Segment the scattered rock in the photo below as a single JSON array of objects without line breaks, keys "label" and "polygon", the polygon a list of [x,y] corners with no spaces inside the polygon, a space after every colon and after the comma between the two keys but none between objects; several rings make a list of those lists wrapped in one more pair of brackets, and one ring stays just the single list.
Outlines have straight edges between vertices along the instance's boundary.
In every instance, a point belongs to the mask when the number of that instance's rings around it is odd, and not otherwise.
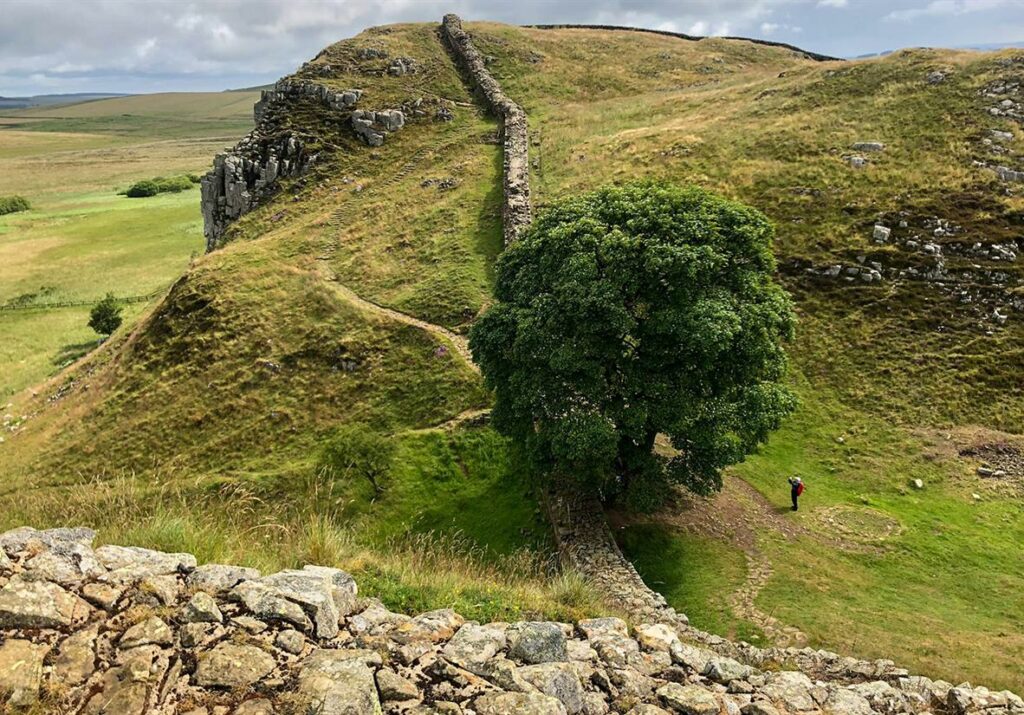
[{"label": "scattered rock", "polygon": [[575,715],[583,710],[584,705],[582,685],[574,667],[569,663],[543,663],[522,667],[518,671],[522,678],[543,693],[559,700],[564,706],[569,715]]},{"label": "scattered rock", "polygon": [[260,579],[260,572],[255,569],[216,564],[205,564],[198,567],[189,574],[186,579],[186,587],[194,591],[203,591],[211,595],[216,595],[231,589],[242,581]]},{"label": "scattered rock", "polygon": [[96,660],[95,647],[98,634],[98,626],[93,626],[73,634],[64,640],[58,648],[52,663],[54,680],[66,686],[76,686],[84,682],[95,672]]},{"label": "scattered rock", "polygon": [[373,672],[363,662],[340,657],[338,653],[327,650],[319,650],[307,659],[298,677],[297,702],[302,712],[316,713],[320,715],[356,715],[364,713],[381,713],[381,708]]},{"label": "scattered rock", "polygon": [[484,665],[506,647],[506,636],[504,630],[491,626],[482,626],[475,623],[466,623],[460,628],[446,645],[442,652],[445,658],[459,666],[479,675],[484,675]]},{"label": "scattered rock", "polygon": [[376,675],[377,686],[381,699],[387,702],[416,700],[420,698],[420,693],[415,684],[400,676],[392,670],[387,668],[382,668]]},{"label": "scattered rock", "polygon": [[196,683],[203,687],[226,688],[239,688],[251,686],[272,672],[276,664],[274,658],[256,646],[221,643],[209,652],[199,654],[195,677]]},{"label": "scattered rock", "polygon": [[668,683],[657,690],[657,696],[661,701],[675,712],[687,715],[718,715],[720,711],[719,701],[711,692],[697,685],[681,685],[677,683]]},{"label": "scattered rock", "polygon": [[39,628],[66,628],[85,620],[92,609],[85,601],[56,584],[44,581],[28,581],[16,575],[0,591],[0,628],[6,629]]},{"label": "scattered rock", "polygon": [[183,609],[181,616],[182,622],[187,623],[205,622],[210,623],[223,623],[223,616],[221,611],[213,597],[204,591],[197,591]]},{"label": "scattered rock", "polygon": [[282,650],[288,653],[296,655],[301,653],[305,646],[305,637],[299,632],[291,629],[287,629],[280,632],[275,639],[275,644]]},{"label": "scattered rock", "polygon": [[513,713],[520,715],[567,715],[565,707],[558,699],[539,693],[488,693],[475,700],[474,709],[477,715],[506,715]]},{"label": "scattered rock", "polygon": [[131,627],[124,633],[119,642],[119,647],[124,650],[150,645],[164,646],[171,645],[174,639],[173,633],[170,628],[163,620],[154,616],[143,621]]},{"label": "scattered rock", "polygon": [[44,659],[49,650],[48,646],[34,644],[28,640],[12,639],[0,644],[0,711],[4,710],[3,706],[4,702],[16,707],[27,707],[38,701],[42,677]]},{"label": "scattered rock", "polygon": [[264,698],[256,698],[258,699],[249,700],[237,706],[233,712],[233,715],[274,715],[275,712],[271,701]]},{"label": "scattered rock", "polygon": [[885,149],[885,145],[881,142],[870,141],[866,142],[858,142],[853,144],[851,148],[856,151],[866,152],[870,152],[874,153],[883,151]]},{"label": "scattered rock", "polygon": [[565,634],[559,624],[546,622],[526,622],[513,625],[508,636],[510,640],[510,657],[531,664],[566,661],[568,657]]}]

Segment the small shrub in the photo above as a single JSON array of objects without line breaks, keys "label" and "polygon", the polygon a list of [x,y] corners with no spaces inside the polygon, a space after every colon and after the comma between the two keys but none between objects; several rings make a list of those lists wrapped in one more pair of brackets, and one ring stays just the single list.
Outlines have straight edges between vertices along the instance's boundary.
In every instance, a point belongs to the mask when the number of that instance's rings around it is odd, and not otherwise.
[{"label": "small shrub", "polygon": [[186,176],[182,176],[166,177],[158,177],[153,180],[157,186],[158,193],[175,193],[190,189],[194,183]]},{"label": "small shrub", "polygon": [[201,180],[197,175],[190,174],[167,177],[160,176],[137,182],[122,193],[130,198],[150,197],[162,193],[176,193],[190,189]]},{"label": "small shrub", "polygon": [[337,476],[348,475],[367,480],[378,495],[383,492],[383,484],[390,472],[394,453],[394,443],[385,436],[363,423],[355,423],[340,427],[323,447],[320,462],[321,467]]},{"label": "small shrub", "polygon": [[157,195],[159,192],[158,184],[153,180],[143,180],[132,185],[126,192],[126,196],[133,198],[149,197]]},{"label": "small shrub", "polygon": [[0,215],[29,210],[31,206],[28,200],[21,196],[13,195],[12,196],[0,197]]},{"label": "small shrub", "polygon": [[89,327],[101,335],[109,336],[121,325],[122,321],[121,313],[122,309],[113,295],[109,293],[93,307],[90,313]]}]

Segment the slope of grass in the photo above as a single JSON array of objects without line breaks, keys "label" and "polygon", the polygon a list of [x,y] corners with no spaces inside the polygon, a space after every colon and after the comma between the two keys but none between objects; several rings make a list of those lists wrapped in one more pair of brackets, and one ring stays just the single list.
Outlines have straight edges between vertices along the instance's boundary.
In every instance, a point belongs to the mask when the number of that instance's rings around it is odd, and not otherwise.
[{"label": "slope of grass", "polygon": [[687,616],[695,627],[731,638],[757,642],[761,637],[760,630],[753,624],[737,619],[729,607],[727,595],[741,586],[746,573],[743,555],[712,539],[672,531],[657,523],[633,524],[617,534],[623,552],[631,559],[645,582],[665,596],[669,603]]},{"label": "slope of grass", "polygon": [[[1024,685],[1018,665],[1024,655],[1024,576],[1022,504],[1019,497],[973,475],[971,464],[952,456],[940,457],[929,439],[817,395],[806,382],[798,385],[802,407],[762,451],[731,471],[759,489],[800,535],[792,540],[776,529],[761,529],[759,546],[770,558],[775,574],[756,602],[762,610],[808,634],[812,645],[870,658],[890,658],[924,672],[953,681],[965,679],[1018,690]],[[699,585],[733,571],[737,554],[721,543],[694,549],[695,536],[673,529],[670,516],[631,527],[622,544],[647,580],[700,626],[710,622],[713,631],[729,627],[706,613],[728,608],[724,601],[739,586],[735,579],[710,592]],[[798,513],[789,512],[788,477],[799,474],[808,485]],[[925,486],[919,491],[911,483],[918,478]]]},{"label": "slope of grass", "polygon": [[[810,534],[792,543],[773,532],[760,535],[776,573],[757,601],[763,610],[804,630],[816,644],[866,656],[892,657],[909,666],[957,681],[967,679],[1020,688],[1021,612],[1020,500],[1011,493],[972,502],[971,493],[981,489],[964,462],[933,463],[916,427],[976,424],[1018,432],[1024,425],[1019,378],[1022,322],[1015,314],[1004,327],[985,322],[925,284],[823,285],[786,275],[802,318],[792,355],[805,405],[763,452],[735,470],[781,507],[789,497],[784,478],[802,473],[812,486],[798,520]],[[816,64],[741,43],[644,40],[626,33],[527,30],[474,23],[470,29],[505,88],[530,111],[535,195],[539,202],[606,183],[646,176],[700,184],[765,210],[778,226],[776,249],[781,263],[797,258],[823,263],[869,260],[924,262],[871,243],[871,227],[880,218],[895,227],[899,211],[917,232],[924,219],[939,216],[965,228],[957,240],[991,242],[1019,236],[1021,197],[996,185],[992,174],[971,165],[989,128],[1014,129],[989,115],[978,89],[1011,71],[993,56],[919,50],[859,63]],[[742,563],[728,545],[696,546],[693,539],[657,522],[625,532],[622,543],[646,577],[695,620],[723,630],[737,629],[725,601]],[[877,509],[904,529],[879,553],[852,553],[832,545],[825,509],[840,506]],[[864,171],[854,171],[844,160],[854,142],[871,140],[887,144]],[[942,85],[928,85],[926,73],[942,67],[951,75]],[[1019,267],[979,262],[1020,278]],[[913,493],[907,483],[919,476],[928,486]],[[701,586],[716,577],[723,581],[714,589]],[[852,518],[874,519],[855,510]]]},{"label": "slope of grass", "polygon": [[[282,183],[278,197],[236,223],[226,247],[197,261],[160,304],[42,392],[52,401],[39,401],[0,454],[12,476],[0,501],[12,502],[30,486],[37,501],[8,512],[10,523],[83,521],[99,527],[103,538],[195,550],[204,558],[289,565],[299,559],[344,565],[360,575],[363,587],[404,609],[451,605],[484,618],[578,613],[595,598],[577,578],[551,580],[548,531],[503,440],[487,428],[451,434],[431,428],[465,411],[488,405],[480,380],[451,347],[430,334],[350,303],[329,284],[336,279],[363,297],[449,326],[461,326],[479,310],[489,293],[490,265],[500,247],[499,183],[500,155],[494,121],[477,110],[430,27],[408,31],[409,48],[422,48],[424,73],[400,80],[357,76],[368,106],[381,106],[393,94],[435,88],[461,102],[453,122],[414,121],[379,149],[369,149],[313,103],[298,102],[282,125],[317,134],[329,148],[309,176]],[[323,475],[317,468],[319,445],[334,427],[349,421],[367,422],[398,443],[395,469],[381,495],[344,475]],[[71,496],[81,507],[58,516],[53,506]],[[407,41],[397,34],[382,38],[404,48]],[[153,208],[172,197],[145,200]],[[117,517],[104,503],[121,504]]]}]

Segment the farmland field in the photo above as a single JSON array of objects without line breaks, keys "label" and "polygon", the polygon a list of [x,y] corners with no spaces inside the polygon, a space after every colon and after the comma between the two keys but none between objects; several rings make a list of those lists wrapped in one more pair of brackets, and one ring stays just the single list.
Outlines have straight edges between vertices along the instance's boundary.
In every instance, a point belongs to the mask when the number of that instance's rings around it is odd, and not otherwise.
[{"label": "farmland field", "polygon": [[[89,306],[110,291],[117,297],[156,295],[187,268],[190,257],[203,249],[198,189],[134,200],[118,194],[132,183],[157,176],[204,172],[216,152],[249,129],[255,92],[147,94],[64,106],[13,110],[0,113],[0,196],[22,195],[32,203],[32,210],[0,216],[0,265],[4,265],[0,297],[0,361],[6,367],[0,375],[0,401],[41,381],[94,346],[98,336],[87,326]],[[145,300],[125,306],[127,324],[145,310]]]}]

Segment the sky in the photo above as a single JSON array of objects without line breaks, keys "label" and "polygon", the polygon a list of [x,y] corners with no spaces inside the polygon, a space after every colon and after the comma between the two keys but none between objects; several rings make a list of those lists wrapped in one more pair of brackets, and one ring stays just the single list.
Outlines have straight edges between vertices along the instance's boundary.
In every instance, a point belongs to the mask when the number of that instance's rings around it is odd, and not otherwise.
[{"label": "sky", "polygon": [[209,91],[267,84],[292,71],[326,45],[354,35],[369,26],[400,22],[438,22],[445,12],[456,12],[466,20],[489,20],[516,24],[547,23],[611,24],[678,31],[698,35],[736,35],[782,41],[825,54],[847,57],[913,46],[961,47],[983,44],[1024,43],[1024,0],[514,0],[202,0],[0,0],[0,97],[75,92]]}]

